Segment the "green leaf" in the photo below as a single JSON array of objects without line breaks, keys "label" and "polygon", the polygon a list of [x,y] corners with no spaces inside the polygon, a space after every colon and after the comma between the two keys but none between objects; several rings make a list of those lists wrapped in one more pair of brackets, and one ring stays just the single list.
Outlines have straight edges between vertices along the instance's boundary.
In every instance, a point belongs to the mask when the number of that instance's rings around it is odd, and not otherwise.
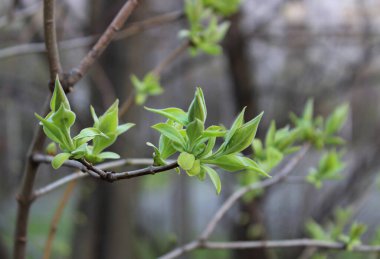
[{"label": "green leaf", "polygon": [[163,135],[174,142],[175,142],[181,146],[181,147],[185,147],[185,139],[177,129],[170,125],[165,123],[159,123],[151,127],[153,128],[160,132]]},{"label": "green leaf", "polygon": [[313,117],[314,109],[314,104],[313,99],[309,99],[306,104],[303,114],[303,119],[307,121],[312,121]]},{"label": "green leaf", "polygon": [[199,158],[206,158],[206,157],[211,155],[212,153],[212,149],[214,148],[216,141],[216,137],[210,137],[208,140],[207,144],[205,148],[202,153],[199,154]]},{"label": "green leaf", "polygon": [[197,87],[194,98],[188,109],[188,118],[189,122],[191,122],[196,119],[198,119],[203,122],[205,122],[207,115],[207,110],[206,106],[202,89],[199,87]]},{"label": "green leaf", "polygon": [[192,169],[194,165],[195,159],[194,155],[184,152],[182,152],[179,156],[177,160],[177,161],[179,165],[183,170],[187,171]]},{"label": "green leaf", "polygon": [[142,105],[146,100],[148,96],[152,96],[161,94],[163,91],[163,89],[160,84],[159,79],[156,75],[152,73],[148,73],[143,79],[144,80],[140,80],[134,75],[132,75],[131,78],[132,85],[133,85],[136,92],[136,98],[135,100],[138,105]]},{"label": "green leaf", "polygon": [[210,178],[212,182],[215,187],[217,194],[220,194],[221,190],[221,182],[218,173],[213,169],[212,168],[205,165],[202,165],[202,168],[206,171]]},{"label": "green leaf", "polygon": [[202,137],[224,137],[226,133],[226,131],[224,127],[214,125],[209,127],[203,132]]},{"label": "green leaf", "polygon": [[223,154],[229,154],[239,152],[245,149],[252,144],[254,138],[256,134],[257,129],[263,113],[262,113],[250,121],[246,123],[235,131],[235,132],[226,146],[225,151],[224,149]]},{"label": "green leaf", "polygon": [[117,99],[107,110],[103,115],[99,117],[99,122],[94,124],[94,127],[99,129],[102,132],[108,135],[108,133],[116,133],[116,132],[118,125],[118,105],[119,101]]},{"label": "green leaf", "polygon": [[120,155],[116,153],[112,152],[103,152],[97,155],[100,159],[104,160],[105,159],[119,159],[120,157]]},{"label": "green leaf", "polygon": [[269,175],[264,172],[257,163],[250,159],[246,157],[240,156],[235,154],[231,154],[229,155],[224,155],[214,159],[208,159],[202,160],[203,163],[208,164],[212,164],[218,166],[223,169],[227,171],[231,171],[231,172],[235,171],[244,170],[242,169],[248,170],[248,169],[264,175],[269,177]]},{"label": "green leaf", "polygon": [[345,121],[346,121],[349,109],[349,108],[348,104],[344,104],[335,109],[335,110],[328,118],[326,122],[326,125],[325,130],[326,134],[330,135],[335,133],[341,129]]},{"label": "green leaf", "polygon": [[118,136],[124,133],[134,126],[136,125],[133,123],[124,123],[126,124],[119,125],[116,130],[116,135]]},{"label": "green leaf", "polygon": [[69,153],[59,153],[61,154],[57,154],[53,159],[51,163],[53,168],[56,169],[60,168],[64,162],[68,160],[70,158],[71,154]]},{"label": "green leaf", "polygon": [[117,133],[108,133],[107,136],[107,138],[101,135],[102,136],[95,136],[93,140],[93,154],[96,155],[103,151],[106,148],[110,146],[115,142],[117,137],[116,134]]},{"label": "green leaf", "polygon": [[70,110],[70,106],[69,102],[67,98],[60,82],[59,79],[58,74],[56,77],[54,90],[53,93],[50,103],[50,107],[53,112],[57,111],[60,107],[62,104],[66,109]]},{"label": "green leaf", "polygon": [[53,141],[59,144],[65,145],[65,148],[68,143],[66,143],[65,139],[60,129],[52,122],[47,120],[35,113],[35,115],[40,121],[43,126],[43,129],[46,135]]},{"label": "green leaf", "polygon": [[189,123],[186,129],[186,134],[192,147],[193,146],[197,143],[196,142],[195,140],[199,138],[203,133],[204,129],[204,123],[198,119],[194,119],[190,124]]},{"label": "green leaf", "polygon": [[157,109],[147,108],[149,107],[143,107],[147,110],[161,115],[169,119],[177,122],[181,124],[182,125],[187,125],[188,123],[188,118],[187,113],[182,110],[183,109],[175,108]]},{"label": "green leaf", "polygon": [[91,115],[93,119],[94,123],[94,124],[98,124],[99,123],[99,119],[97,115],[96,114],[94,107],[91,105],[90,108]]},{"label": "green leaf", "polygon": [[81,131],[78,135],[74,137],[74,140],[83,139],[81,138],[86,138],[87,140],[86,142],[92,139],[96,136],[102,136],[106,138],[108,138],[108,136],[106,135],[98,129],[96,128],[90,127],[92,128],[86,128],[81,130]]},{"label": "green leaf", "polygon": [[267,148],[271,146],[275,143],[276,129],[276,125],[274,121],[272,121],[266,135],[265,141],[265,145]]},{"label": "green leaf", "polygon": [[74,124],[76,117],[75,113],[68,109],[62,104],[61,105],[56,112],[53,113],[49,119],[50,120],[51,119],[54,123],[57,126],[61,129],[68,129]]}]

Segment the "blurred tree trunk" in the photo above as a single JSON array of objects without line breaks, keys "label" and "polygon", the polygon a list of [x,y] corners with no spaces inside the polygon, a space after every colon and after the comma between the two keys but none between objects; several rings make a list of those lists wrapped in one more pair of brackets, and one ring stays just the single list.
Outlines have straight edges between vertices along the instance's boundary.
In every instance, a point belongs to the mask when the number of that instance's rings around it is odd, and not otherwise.
[{"label": "blurred tree trunk", "polygon": [[[226,38],[225,50],[227,55],[234,94],[235,102],[237,111],[241,111],[243,107],[247,106],[245,117],[246,119],[250,119],[258,114],[258,96],[254,78],[254,64],[250,63],[247,43],[241,30],[239,27],[241,18],[241,11],[231,18],[231,26],[228,34]],[[247,204],[240,202],[239,207],[241,215],[248,215],[248,220],[241,222],[236,222],[232,229],[233,233],[232,234],[233,240],[248,240],[252,238],[248,236],[248,230],[251,226],[256,225],[263,226],[264,223],[261,214],[261,198],[258,198]],[[255,258],[266,259],[267,257],[265,249],[257,249],[253,250],[236,250],[234,253],[236,258]],[[265,234],[264,231],[256,236],[257,240],[261,240],[265,239]],[[264,227],[260,228],[264,230]]]},{"label": "blurred tree trunk", "polygon": [[[92,187],[85,186],[80,203],[79,210],[86,215],[86,223],[78,227],[74,240],[74,245],[73,258],[84,259],[123,258],[136,258],[133,242],[133,231],[132,227],[133,217],[131,203],[136,196],[137,186],[131,182],[122,182],[118,184],[111,184],[100,181],[95,181],[91,179],[86,184]],[[128,63],[125,56],[125,41],[119,41],[111,44],[107,49],[91,72],[91,104],[96,107],[99,114],[103,113],[109,104],[110,98],[103,95],[108,94],[113,100],[114,92],[123,92],[123,89],[113,89],[109,87],[118,86],[121,88],[125,88],[125,71],[128,70]],[[111,2],[104,0],[100,0],[89,3],[91,20],[89,29],[94,33],[102,32],[110,22],[113,16],[125,1],[117,1]],[[100,73],[107,80],[109,80],[109,85],[103,85],[99,78]],[[122,153],[119,147],[116,145],[112,148],[117,152]],[[137,44],[134,48],[138,48]]]}]

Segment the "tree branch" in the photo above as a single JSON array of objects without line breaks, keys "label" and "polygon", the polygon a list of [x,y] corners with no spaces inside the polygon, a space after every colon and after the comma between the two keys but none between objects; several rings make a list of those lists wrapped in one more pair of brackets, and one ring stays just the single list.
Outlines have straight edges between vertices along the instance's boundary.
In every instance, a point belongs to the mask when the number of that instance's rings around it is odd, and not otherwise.
[{"label": "tree branch", "polygon": [[54,82],[56,75],[60,75],[62,73],[62,69],[60,61],[55,25],[55,0],[44,0],[44,25],[45,41],[46,49],[48,54],[48,58],[50,69],[50,78],[51,82]]},{"label": "tree branch", "polygon": [[[191,42],[187,41],[180,46],[169,53],[169,55],[158,64],[157,63],[156,67],[151,70],[151,74],[152,73],[158,78],[160,77],[164,69],[173,62],[190,46],[190,43]],[[134,102],[134,92],[133,89],[126,99],[122,104],[119,111],[119,117],[123,117]]]},{"label": "tree branch", "polygon": [[[21,186],[21,190],[17,196],[18,206],[14,239],[14,244],[13,259],[24,259],[25,257],[27,238],[27,227],[28,223],[30,206],[34,198],[33,191],[33,187],[38,167],[39,164],[34,162],[32,158],[33,153],[42,151],[45,138],[45,135],[40,125],[37,125],[32,142],[30,145],[26,160],[25,167],[23,174],[23,178]],[[49,110],[49,105],[50,95],[49,95],[44,107],[42,114],[46,114]]]},{"label": "tree branch", "polygon": [[184,52],[190,46],[190,42],[188,41],[184,42],[182,45],[175,49],[161,62],[152,70],[152,72],[155,76],[160,77],[163,70]]},{"label": "tree branch", "polygon": [[[138,22],[133,23],[123,30],[117,33],[113,39],[114,40],[120,40],[137,34],[146,30],[151,29],[164,24],[179,20],[183,17],[183,11],[174,11],[172,12],[163,14]],[[0,50],[0,59],[16,56],[28,54],[39,53],[43,53],[47,50],[44,43],[27,43],[10,47],[6,47]],[[61,41],[59,42],[60,50],[67,50],[75,48],[85,47],[95,42],[96,38],[100,35],[91,35],[89,36],[82,37]]]},{"label": "tree branch", "polygon": [[126,21],[132,13],[138,4],[138,0],[128,0],[123,6],[113,20],[106,30],[101,36],[94,46],[88,53],[81,61],[78,67],[77,67],[72,70],[67,82],[69,86],[73,85],[81,79],[87,72],[98,57],[102,54],[105,49],[110,43],[115,36],[117,32],[121,29]]},{"label": "tree branch", "polygon": [[[256,189],[260,189],[267,188],[271,186],[284,180],[292,171],[302,158],[303,158],[310,146],[309,144],[305,144],[302,148],[281,170],[271,178],[258,182],[252,184],[241,188],[234,192],[223,204],[217,211],[211,219],[202,233],[198,239],[187,244],[177,248],[159,258],[164,259],[175,258],[185,253],[198,248],[204,248],[217,249],[218,244],[214,246],[212,245],[221,243],[217,243],[207,242],[208,239],[213,232],[217,224],[231,207],[233,206],[238,199],[248,192]],[[254,244],[260,243],[262,245],[264,241],[258,241]],[[262,246],[256,248],[262,248]]]},{"label": "tree branch", "polygon": [[234,192],[223,204],[219,209],[214,215],[207,225],[204,231],[200,237],[201,240],[205,240],[209,238],[215,228],[217,224],[225,214],[234,204],[241,197],[248,192],[256,189],[260,189],[267,188],[271,186],[284,180],[292,171],[299,162],[304,156],[309,148],[309,144],[303,145],[303,147],[280,171],[271,178],[243,187]]},{"label": "tree branch", "polygon": [[[72,181],[89,176],[89,172],[93,171],[88,170],[84,165],[77,161],[69,160],[62,165],[71,168],[78,169],[83,172],[79,172],[73,173],[34,191],[34,197],[38,198]],[[122,166],[131,165],[149,165],[153,164],[153,159],[139,158],[132,158],[130,159],[122,159],[103,163],[96,166],[97,169],[103,170],[110,169]],[[35,154],[32,159],[37,163],[51,163],[53,157],[40,154]],[[168,163],[175,163],[175,161],[169,160]],[[99,177],[95,172],[92,176]]]},{"label": "tree branch", "polygon": [[[345,250],[346,248],[345,244],[336,242],[325,241],[310,239],[293,239],[289,240],[281,240],[259,241],[247,241],[225,242],[209,242],[194,241],[182,247],[178,248],[167,254],[158,259],[170,259],[175,258],[195,249],[248,249],[271,248],[279,248],[302,247],[311,247],[323,249],[338,250]],[[365,253],[378,252],[380,251],[380,246],[358,245],[354,246],[352,251],[357,252]]]}]

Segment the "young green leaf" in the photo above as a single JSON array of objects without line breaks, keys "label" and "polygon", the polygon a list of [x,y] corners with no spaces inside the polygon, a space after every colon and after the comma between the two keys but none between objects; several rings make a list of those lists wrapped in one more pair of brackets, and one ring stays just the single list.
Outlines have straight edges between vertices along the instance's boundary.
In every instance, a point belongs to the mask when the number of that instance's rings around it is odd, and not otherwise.
[{"label": "young green leaf", "polygon": [[118,136],[124,133],[134,126],[136,125],[133,123],[124,123],[126,124],[119,125],[116,130],[116,135]]},{"label": "young green leaf", "polygon": [[333,134],[340,130],[342,127],[347,118],[349,108],[348,104],[344,104],[335,109],[335,110],[327,119],[325,129],[325,133],[329,135]]},{"label": "young green leaf", "polygon": [[224,155],[214,159],[206,159],[201,161],[206,164],[210,164],[218,166],[227,171],[231,171],[231,172],[240,170],[247,169],[254,171],[255,171],[266,176],[268,176],[260,167],[257,163],[250,159],[245,157],[234,154],[229,154],[231,155]]},{"label": "young green leaf", "polygon": [[196,144],[196,140],[203,134],[204,128],[204,123],[198,119],[194,119],[190,124],[189,123],[186,129],[186,134],[189,140],[190,145],[193,146]]},{"label": "young green leaf", "polygon": [[205,122],[207,115],[207,110],[204,98],[203,92],[200,87],[197,87],[194,98],[188,109],[188,118],[189,122],[191,122],[196,119],[198,119],[203,122]]},{"label": "young green leaf", "polygon": [[70,158],[71,154],[69,153],[59,153],[61,154],[57,154],[53,159],[51,163],[53,168],[56,169],[60,168],[64,162],[68,160]]},{"label": "young green leaf", "polygon": [[121,156],[116,153],[112,152],[103,152],[97,155],[100,159],[104,160],[105,159],[119,159],[120,157]]},{"label": "young green leaf", "polygon": [[159,123],[151,127],[153,128],[160,132],[163,135],[174,142],[178,144],[182,147],[185,147],[185,140],[184,138],[178,130],[174,127],[173,126],[166,123]]},{"label": "young green leaf", "polygon": [[143,107],[147,110],[161,115],[169,119],[179,123],[184,126],[188,124],[188,117],[187,113],[182,110],[183,109],[175,108],[157,109],[147,108],[149,107]]},{"label": "young green leaf", "polygon": [[212,168],[205,165],[200,166],[206,171],[210,178],[212,182],[215,187],[217,194],[220,194],[221,190],[221,182],[218,173]]},{"label": "young green leaf", "polygon": [[224,149],[223,154],[229,154],[239,152],[245,149],[252,144],[254,138],[256,134],[257,129],[263,113],[262,113],[250,121],[246,123],[235,131],[235,132],[226,146],[225,151]]},{"label": "young green leaf", "polygon": [[70,105],[65,93],[59,80],[58,74],[56,77],[54,90],[53,93],[50,103],[50,107],[53,112],[57,111],[60,107],[62,104],[66,109],[70,110]]}]

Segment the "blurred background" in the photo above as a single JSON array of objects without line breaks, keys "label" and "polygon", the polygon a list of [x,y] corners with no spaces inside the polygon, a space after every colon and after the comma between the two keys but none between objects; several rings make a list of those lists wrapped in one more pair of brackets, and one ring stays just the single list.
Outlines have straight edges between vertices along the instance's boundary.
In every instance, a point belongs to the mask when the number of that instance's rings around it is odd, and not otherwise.
[{"label": "blurred background", "polygon": [[[161,78],[165,93],[148,99],[146,106],[155,108],[176,107],[187,109],[197,85],[203,87],[209,114],[208,123],[230,125],[243,106],[248,106],[247,118],[252,118],[260,112],[266,111],[257,134],[262,138],[273,118],[281,127],[289,123],[288,115],[291,110],[299,114],[308,98],[314,98],[317,113],[326,116],[341,102],[349,102],[351,107],[349,121],[343,133],[347,142],[345,160],[348,165],[343,174],[343,180],[329,182],[319,191],[305,181],[287,181],[275,186],[253,201],[235,205],[219,225],[212,240],[288,239],[305,237],[305,221],[311,218],[320,223],[330,219],[337,207],[352,206],[354,213],[353,218],[370,225],[364,240],[371,238],[380,220],[378,197],[380,188],[377,179],[379,169],[380,83],[380,0],[266,0],[244,0],[239,13],[229,18],[231,26],[223,45],[224,54],[216,57],[204,55],[192,57],[186,52],[164,71]],[[78,182],[62,217],[54,244],[52,258],[98,259],[109,258],[153,258],[197,237],[218,207],[238,186],[237,174],[221,174],[223,186],[222,194],[217,196],[210,181],[200,182],[183,174],[165,173],[111,184],[84,178]],[[37,121],[33,112],[40,112],[48,89],[49,71],[43,43],[42,2],[34,0],[0,0],[0,258],[6,258],[12,245],[16,208],[15,198],[21,179],[24,160]],[[118,97],[122,103],[131,92],[130,75],[135,74],[141,78],[181,43],[177,33],[187,26],[185,18],[180,19],[113,42],[84,79],[78,83],[69,98],[78,116],[76,127],[83,127],[91,124],[89,108],[91,103],[100,114]],[[102,33],[125,1],[90,0],[57,1],[57,26],[61,57],[65,72],[75,66],[88,51],[92,41],[83,37]],[[146,142],[157,143],[158,134],[149,127],[163,118],[134,105],[122,119],[137,124],[111,148],[126,157],[137,158],[150,158],[152,153]],[[28,258],[41,258],[50,221],[65,189],[64,187],[33,203],[29,229]],[[188,254],[183,258],[299,258],[303,249],[226,251],[199,251]],[[183,2],[171,0],[144,0],[126,24],[144,20],[153,16],[183,9]],[[43,165],[39,171],[36,187],[42,186],[71,172],[68,168],[53,171],[50,165]],[[312,151],[296,169],[295,175],[305,175],[309,167],[319,160],[320,153]],[[349,256],[334,252],[330,258],[369,258],[364,255]]]}]

